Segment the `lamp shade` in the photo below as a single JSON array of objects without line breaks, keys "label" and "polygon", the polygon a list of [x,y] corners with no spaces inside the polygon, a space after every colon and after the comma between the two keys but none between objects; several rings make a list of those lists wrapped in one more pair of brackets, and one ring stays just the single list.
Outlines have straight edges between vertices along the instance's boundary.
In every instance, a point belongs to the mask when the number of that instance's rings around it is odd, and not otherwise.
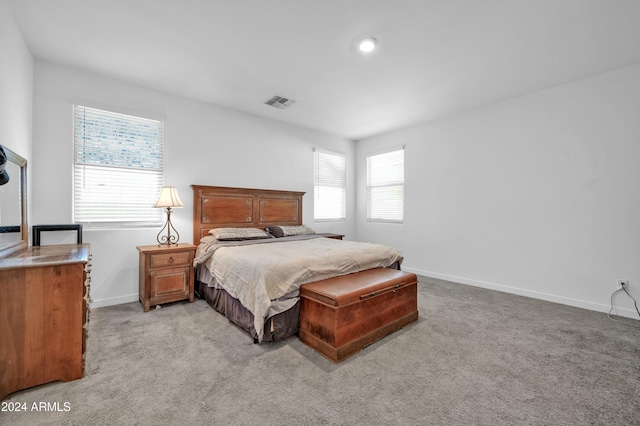
[{"label": "lamp shade", "polygon": [[184,206],[180,199],[177,191],[175,187],[166,186],[161,189],[161,191],[157,201],[153,207],[160,208],[180,208]]}]

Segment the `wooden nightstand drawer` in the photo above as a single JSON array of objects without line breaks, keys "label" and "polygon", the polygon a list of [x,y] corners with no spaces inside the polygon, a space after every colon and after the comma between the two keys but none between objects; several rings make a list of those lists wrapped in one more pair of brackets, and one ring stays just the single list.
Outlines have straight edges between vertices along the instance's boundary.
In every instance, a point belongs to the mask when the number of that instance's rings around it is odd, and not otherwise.
[{"label": "wooden nightstand drawer", "polygon": [[189,250],[184,252],[177,253],[159,254],[154,254],[150,255],[151,259],[151,268],[180,266],[189,265],[191,257]]}]

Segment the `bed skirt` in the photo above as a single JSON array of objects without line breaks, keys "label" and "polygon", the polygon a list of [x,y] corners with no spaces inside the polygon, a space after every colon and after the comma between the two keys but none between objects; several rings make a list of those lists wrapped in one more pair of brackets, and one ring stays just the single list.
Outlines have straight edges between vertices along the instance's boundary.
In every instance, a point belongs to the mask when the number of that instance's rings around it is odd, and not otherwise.
[{"label": "bed skirt", "polygon": [[[239,301],[228,294],[224,289],[211,287],[204,283],[196,280],[196,292],[198,296],[206,300],[209,305],[215,310],[226,317],[232,323],[239,327],[252,336],[256,343],[258,339],[258,335],[254,327],[254,317],[252,313],[243,306]],[[282,341],[298,333],[299,325],[299,308],[300,302],[298,301],[292,308],[271,317],[265,322],[264,331],[262,342],[277,342]]]},{"label": "bed skirt", "polygon": [[[254,326],[254,315],[241,304],[239,300],[233,297],[222,288],[211,287],[205,282],[195,279],[195,290],[196,296],[205,299],[210,306],[216,311],[225,316],[229,321],[242,329],[254,338],[254,343],[258,343],[258,335]],[[300,321],[299,315],[300,311],[300,302],[298,297],[297,302],[290,308],[272,316],[265,321],[263,337],[261,342],[278,342],[298,334]],[[200,265],[196,270],[196,277],[204,277],[208,276],[207,271],[203,270],[205,265]],[[400,262],[395,262],[387,268],[401,270]]]}]

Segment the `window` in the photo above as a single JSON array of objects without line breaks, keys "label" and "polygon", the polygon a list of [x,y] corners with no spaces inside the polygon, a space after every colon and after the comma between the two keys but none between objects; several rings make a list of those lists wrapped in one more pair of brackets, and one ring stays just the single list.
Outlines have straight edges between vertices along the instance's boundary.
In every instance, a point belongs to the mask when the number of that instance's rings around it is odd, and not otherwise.
[{"label": "window", "polygon": [[321,150],[314,149],[314,219],[317,221],[346,221],[346,158],[344,154]]},{"label": "window", "polygon": [[163,183],[163,122],[154,120],[74,105],[74,222],[100,226],[138,226],[162,224],[162,210],[153,207]]},{"label": "window", "polygon": [[367,220],[378,222],[395,222],[402,223],[404,216],[404,149],[402,148],[396,150],[367,157]]}]

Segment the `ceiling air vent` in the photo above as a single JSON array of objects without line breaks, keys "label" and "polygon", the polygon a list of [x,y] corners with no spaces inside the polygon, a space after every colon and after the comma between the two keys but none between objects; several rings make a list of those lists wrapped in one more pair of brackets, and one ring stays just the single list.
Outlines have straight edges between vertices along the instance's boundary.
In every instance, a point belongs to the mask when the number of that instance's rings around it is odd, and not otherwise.
[{"label": "ceiling air vent", "polygon": [[270,98],[264,102],[264,104],[280,109],[286,109],[298,101],[275,95]]}]

